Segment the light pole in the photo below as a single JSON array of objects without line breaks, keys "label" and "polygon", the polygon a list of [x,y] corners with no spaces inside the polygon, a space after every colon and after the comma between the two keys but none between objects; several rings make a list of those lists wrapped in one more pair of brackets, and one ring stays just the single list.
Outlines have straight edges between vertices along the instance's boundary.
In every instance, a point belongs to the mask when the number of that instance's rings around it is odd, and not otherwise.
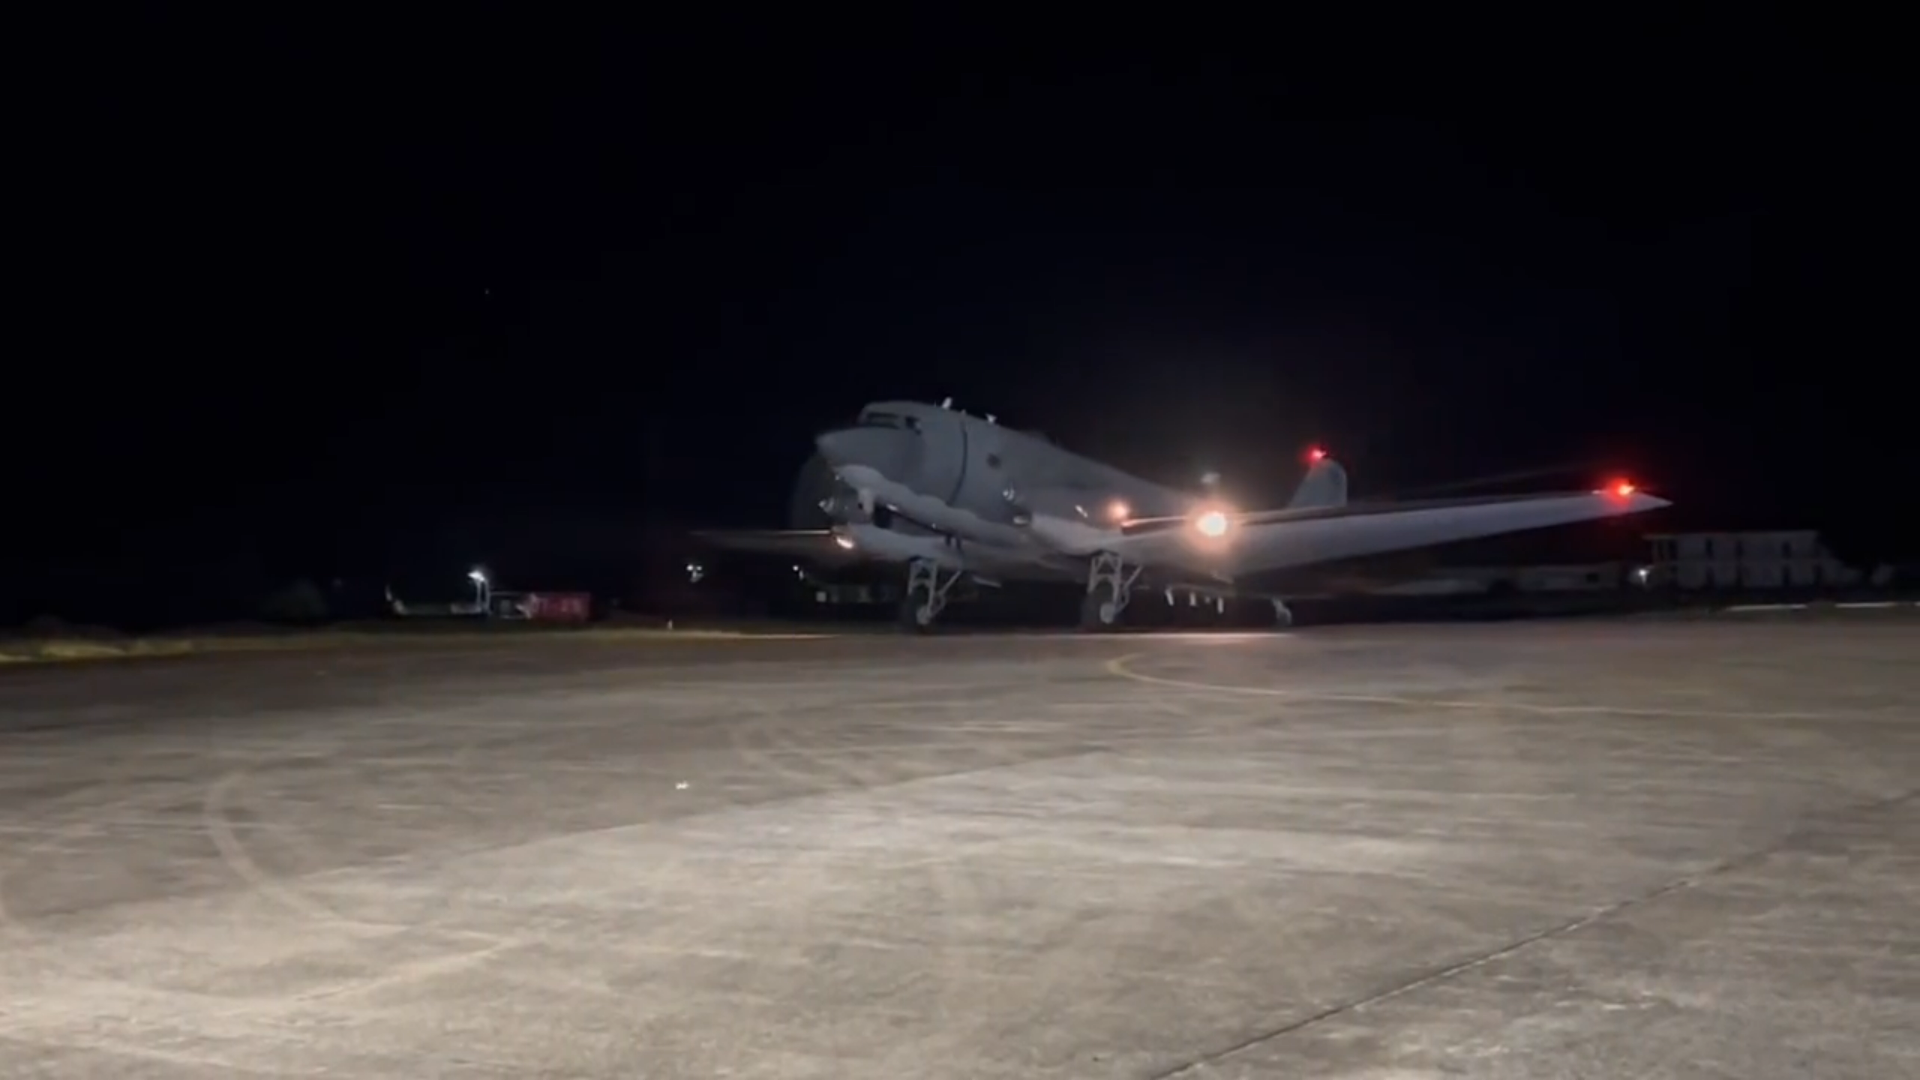
[{"label": "light pole", "polygon": [[484,616],[489,615],[489,580],[484,570],[475,567],[466,575],[474,584],[476,591],[476,599],[480,613]]}]

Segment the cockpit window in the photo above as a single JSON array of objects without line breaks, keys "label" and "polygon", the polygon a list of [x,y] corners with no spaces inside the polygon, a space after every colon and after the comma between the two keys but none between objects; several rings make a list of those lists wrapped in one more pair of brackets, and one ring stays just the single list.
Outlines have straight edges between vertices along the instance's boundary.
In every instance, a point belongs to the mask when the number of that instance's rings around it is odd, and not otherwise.
[{"label": "cockpit window", "polygon": [[861,414],[857,422],[860,427],[879,427],[908,430],[918,432],[921,427],[916,417],[883,412],[869,412]]}]

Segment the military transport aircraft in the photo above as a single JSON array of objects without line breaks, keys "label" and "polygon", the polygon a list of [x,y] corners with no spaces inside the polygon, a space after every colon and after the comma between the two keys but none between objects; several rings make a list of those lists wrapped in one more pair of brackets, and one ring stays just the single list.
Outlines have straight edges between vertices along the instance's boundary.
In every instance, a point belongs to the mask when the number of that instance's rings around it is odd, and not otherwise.
[{"label": "military transport aircraft", "polygon": [[[1621,480],[1597,491],[1403,502],[1348,503],[1346,471],[1322,451],[1312,450],[1309,470],[1286,508],[1245,512],[1223,503],[1211,490],[1184,493],[1065,450],[1043,437],[942,405],[900,401],[868,404],[852,425],[821,433],[795,493],[795,512],[826,521],[828,528],[698,533],[720,547],[788,556],[795,562],[825,569],[869,562],[905,565],[907,579],[900,615],[905,628],[924,632],[936,622],[954,585],[965,578],[990,587],[1007,582],[1076,580],[1086,583],[1080,625],[1092,631],[1116,626],[1138,587],[1213,597],[1259,595],[1234,588],[1237,580],[1308,565],[1652,510],[1669,504]],[[1268,596],[1281,623],[1291,622],[1283,597]]]}]

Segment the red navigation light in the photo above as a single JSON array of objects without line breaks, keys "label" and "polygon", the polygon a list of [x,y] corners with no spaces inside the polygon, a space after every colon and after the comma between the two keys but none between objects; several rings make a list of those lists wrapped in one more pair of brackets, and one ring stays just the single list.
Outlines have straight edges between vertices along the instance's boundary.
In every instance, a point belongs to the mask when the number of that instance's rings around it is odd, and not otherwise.
[{"label": "red navigation light", "polygon": [[1317,446],[1309,449],[1307,454],[1307,458],[1310,463],[1316,463],[1325,459],[1328,453],[1322,448]]},{"label": "red navigation light", "polygon": [[1636,490],[1635,485],[1625,480],[1619,480],[1610,486],[1611,493],[1620,498],[1627,498],[1633,495]]}]

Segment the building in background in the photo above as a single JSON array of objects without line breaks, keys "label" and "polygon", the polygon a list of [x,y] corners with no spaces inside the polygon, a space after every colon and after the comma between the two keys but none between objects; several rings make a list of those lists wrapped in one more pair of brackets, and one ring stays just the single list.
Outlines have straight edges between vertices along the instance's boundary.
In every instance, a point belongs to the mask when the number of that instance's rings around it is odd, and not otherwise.
[{"label": "building in background", "polygon": [[1834,556],[1822,542],[1816,530],[1649,534],[1650,563],[1643,576],[1648,587],[1690,590],[1820,589],[1852,586],[1862,583],[1863,575]]}]

